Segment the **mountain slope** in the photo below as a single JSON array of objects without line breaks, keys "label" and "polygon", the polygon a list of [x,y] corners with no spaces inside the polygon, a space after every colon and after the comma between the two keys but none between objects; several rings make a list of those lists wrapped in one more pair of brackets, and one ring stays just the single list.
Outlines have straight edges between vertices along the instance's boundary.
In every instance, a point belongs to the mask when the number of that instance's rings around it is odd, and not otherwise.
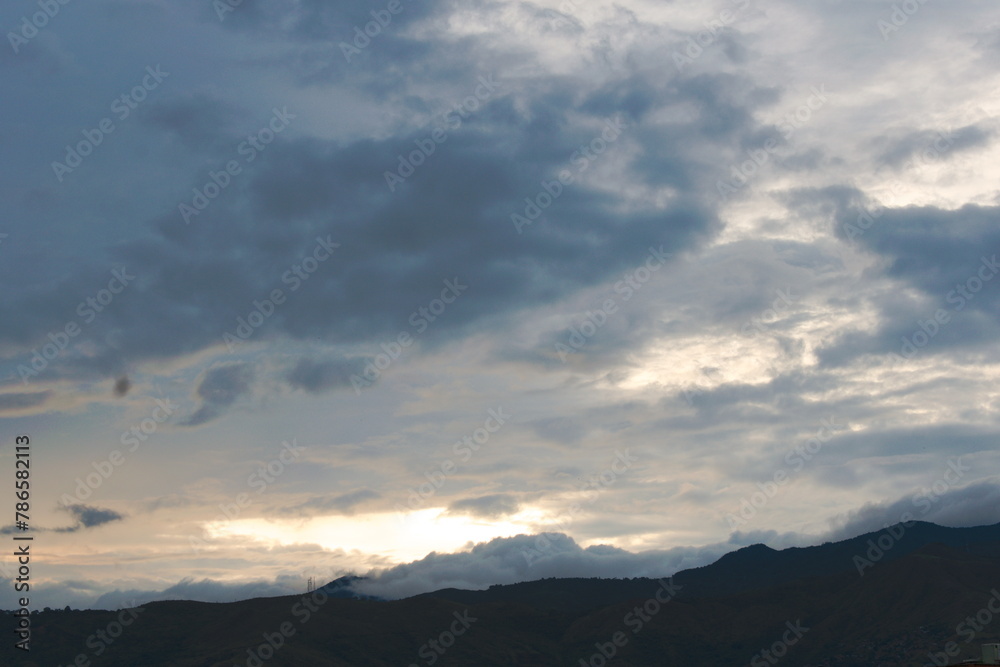
[{"label": "mountain slope", "polygon": [[[763,650],[781,652],[780,665],[842,667],[924,665],[951,640],[961,649],[960,658],[976,656],[981,643],[1000,640],[1000,617],[989,611],[988,603],[1000,604],[1000,541],[985,541],[997,528],[952,530],[927,525],[889,550],[894,552],[859,575],[852,563],[853,554],[863,553],[871,536],[799,550],[743,549],[705,568],[679,573],[673,582],[688,581],[671,600],[663,582],[655,580],[552,579],[478,591],[445,591],[389,602],[326,596],[326,590],[344,596],[346,581],[334,582],[312,595],[254,599],[225,605],[178,601],[147,603],[118,637],[123,612],[53,611],[33,615],[33,646],[30,655],[14,651],[11,640],[0,645],[0,665],[51,665],[231,667],[235,665],[372,666],[386,665],[573,666],[601,664],[606,654],[614,666],[665,665],[770,665]],[[902,555],[922,536],[946,536],[960,548],[940,542],[927,543]],[[990,621],[974,633],[962,623],[986,610]],[[759,574],[774,585],[739,579]],[[716,591],[728,586],[744,589],[719,596]]]}]

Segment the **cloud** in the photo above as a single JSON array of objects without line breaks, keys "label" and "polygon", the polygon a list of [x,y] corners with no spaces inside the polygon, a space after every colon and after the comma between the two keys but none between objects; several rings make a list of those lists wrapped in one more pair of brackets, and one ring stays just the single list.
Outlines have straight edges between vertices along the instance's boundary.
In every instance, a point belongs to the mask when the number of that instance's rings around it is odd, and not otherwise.
[{"label": "cloud", "polygon": [[337,389],[351,386],[351,375],[361,375],[369,358],[344,358],[332,360],[315,360],[304,358],[299,360],[295,366],[287,373],[286,380],[290,386],[314,394],[318,394]]},{"label": "cloud", "polygon": [[498,519],[519,512],[520,504],[514,496],[507,494],[494,494],[480,497],[462,499],[451,502],[448,507],[447,513],[453,515],[467,515],[479,518],[490,519]]},{"label": "cloud", "polygon": [[986,480],[959,487],[951,486],[946,475],[929,487],[923,488],[910,495],[891,501],[869,503],[832,521],[833,526],[825,538],[833,541],[847,539],[861,534],[880,531],[887,525],[913,520],[929,522],[952,527],[970,527],[984,525],[993,525],[1000,522],[1000,478]]},{"label": "cloud", "polygon": [[[879,259],[879,264],[868,271],[861,291],[829,297],[866,308],[875,318],[864,327],[845,327],[817,347],[817,356],[824,367],[842,367],[866,355],[902,355],[916,335],[920,357],[957,355],[967,352],[991,355],[997,326],[1000,322],[1000,265],[995,259],[1000,248],[1000,233],[995,222],[1000,213],[1000,206],[969,204],[952,209],[935,206],[886,206],[857,190],[846,186],[793,192],[787,202],[793,211],[826,219],[834,235]],[[900,284],[905,288],[886,289],[880,278]],[[937,317],[940,321],[924,325],[933,335],[921,331],[922,324]]]},{"label": "cloud", "polygon": [[[561,417],[553,417],[539,420],[532,424],[533,429],[541,438],[568,445],[576,445],[587,433],[586,426],[578,419],[572,419]],[[564,332],[560,331],[559,335],[565,336]]]},{"label": "cloud", "polygon": [[90,528],[99,526],[108,523],[123,520],[125,516],[113,510],[99,508],[82,504],[68,505],[66,509],[77,521],[80,528]]},{"label": "cloud", "polygon": [[197,426],[217,418],[241,397],[250,393],[255,375],[253,365],[242,362],[214,367],[205,373],[196,391],[197,396],[202,399],[202,404],[194,414],[181,424],[188,426]]},{"label": "cloud", "polygon": [[[32,526],[30,530],[38,532],[75,533],[90,528],[94,528],[110,523],[124,520],[126,516],[113,510],[100,508],[83,504],[66,505],[65,510],[76,520],[76,524],[72,526],[59,528],[49,528]],[[25,534],[15,526],[11,525],[0,528],[0,534]]]},{"label": "cloud", "polygon": [[227,148],[234,138],[230,136],[238,123],[244,126],[249,121],[243,111],[224,100],[218,99],[202,91],[171,95],[167,100],[153,107],[144,121],[151,125],[167,132],[178,141],[182,141],[202,151]]},{"label": "cloud", "polygon": [[37,407],[47,402],[54,393],[51,391],[43,391],[41,392],[17,393],[6,393],[0,394],[0,411],[13,411],[28,408]]},{"label": "cloud", "polygon": [[494,584],[508,584],[551,577],[665,577],[683,569],[709,564],[734,548],[731,544],[716,544],[703,547],[682,547],[633,553],[607,545],[599,545],[582,548],[571,538],[561,533],[545,533],[538,535],[520,535],[508,538],[500,538],[467,547],[464,551],[451,554],[432,553],[418,561],[368,573],[366,580],[357,582],[353,587],[356,592],[392,600],[450,587],[479,590]]},{"label": "cloud", "polygon": [[368,501],[381,498],[383,494],[367,489],[361,489],[333,496],[317,496],[299,505],[289,508],[290,511],[297,511],[302,514],[314,515],[319,514],[352,514],[355,507]]},{"label": "cloud", "polygon": [[[530,307],[548,304],[607,281],[641,261],[651,246],[672,254],[702,246],[721,228],[713,179],[726,173],[733,153],[762,131],[754,115],[779,97],[775,89],[759,87],[744,74],[684,74],[668,80],[628,60],[614,81],[592,81],[589,72],[506,81],[487,45],[471,41],[460,45],[471,52],[467,90],[453,88],[450,74],[425,66],[453,55],[455,46],[425,44],[427,51],[392,66],[414,69],[415,81],[401,80],[393,101],[435,109],[424,124],[351,139],[315,137],[295,124],[266,148],[192,224],[184,224],[175,204],[152,210],[144,225],[151,231],[104,249],[141,275],[116,304],[87,327],[92,350],[55,359],[47,371],[53,378],[72,369],[81,377],[102,376],[130,363],[175,357],[211,348],[275,288],[283,288],[287,299],[250,340],[261,345],[283,339],[372,346],[404,332],[416,333],[410,317],[440,294],[445,279],[468,284],[468,293],[432,323],[433,331],[420,339],[425,349]],[[225,165],[246,135],[245,123],[227,105],[198,93],[163,99],[146,121],[148,128],[195,136],[196,164]],[[39,343],[101,285],[101,259],[39,290],[27,301],[11,298],[0,311],[25,310],[27,314],[0,322],[0,343]],[[225,29],[278,31],[286,39],[307,39],[318,24],[351,33],[356,21],[371,20],[366,5],[343,10],[291,2],[280,22],[266,18],[273,13],[245,3],[227,18]],[[449,111],[440,106],[441,86],[460,101],[475,92],[480,77],[495,75],[496,89],[448,137],[405,182],[390,192],[384,177],[432,133]],[[309,252],[308,239],[330,235],[344,251],[324,264],[294,295],[281,278]],[[371,68],[389,58],[409,22],[450,11],[447,4],[429,10],[410,5],[366,52]],[[565,169],[575,176],[541,217],[518,233],[511,216],[524,216]],[[338,368],[310,369],[305,363],[292,381],[308,392],[337,386]],[[208,178],[203,167],[164,187],[187,197]],[[212,403],[192,418],[194,425],[216,418],[223,406]],[[623,199],[620,187],[628,182],[648,195]],[[124,331],[115,347],[104,343],[109,335]],[[227,139],[216,143],[199,139],[214,133]],[[647,193],[670,193],[659,201]]]},{"label": "cloud", "polygon": [[598,545],[582,548],[570,537],[561,533],[546,533],[494,539],[488,542],[467,546],[465,550],[451,554],[433,553],[418,561],[368,573],[368,579],[356,583],[353,588],[360,593],[394,599],[446,588],[483,589],[493,584],[506,584],[551,577],[665,577],[682,570],[710,564],[725,554],[744,546],[761,543],[777,549],[806,546],[852,538],[865,533],[882,530],[886,524],[900,523],[906,511],[916,520],[957,527],[992,525],[1000,521],[1000,480],[992,479],[950,489],[943,478],[931,486],[892,502],[872,503],[831,521],[832,529],[819,536],[769,530],[734,531],[727,542],[695,547],[679,547],[635,553],[608,545]]},{"label": "cloud", "polygon": [[911,159],[923,160],[928,163],[950,159],[953,155],[963,151],[987,145],[994,136],[993,128],[982,124],[969,125],[950,131],[919,130],[906,132],[901,136],[884,138],[879,141],[886,146],[877,157],[877,161],[882,165],[898,168]]}]

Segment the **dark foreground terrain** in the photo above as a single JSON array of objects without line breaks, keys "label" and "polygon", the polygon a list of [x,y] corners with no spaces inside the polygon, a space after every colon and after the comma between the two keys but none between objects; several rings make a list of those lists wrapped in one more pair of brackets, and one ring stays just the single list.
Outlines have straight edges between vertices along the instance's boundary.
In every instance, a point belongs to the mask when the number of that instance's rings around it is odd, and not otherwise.
[{"label": "dark foreground terrain", "polygon": [[[169,665],[207,667],[277,665],[303,666],[449,665],[596,666],[794,666],[861,667],[948,664],[979,655],[979,645],[1000,639],[1000,525],[957,530],[919,522],[890,539],[887,531],[815,547],[777,551],[758,545],[729,554],[710,566],[684,571],[669,580],[550,579],[476,591],[443,590],[396,602],[328,597],[324,591],[343,594],[342,581],[313,594],[218,604],[178,601],[148,603],[135,612],[53,611],[34,614],[31,653],[14,650],[14,633],[5,629],[0,664],[51,667],[62,665],[134,667]],[[6,615],[3,622],[13,630],[14,616]]]}]

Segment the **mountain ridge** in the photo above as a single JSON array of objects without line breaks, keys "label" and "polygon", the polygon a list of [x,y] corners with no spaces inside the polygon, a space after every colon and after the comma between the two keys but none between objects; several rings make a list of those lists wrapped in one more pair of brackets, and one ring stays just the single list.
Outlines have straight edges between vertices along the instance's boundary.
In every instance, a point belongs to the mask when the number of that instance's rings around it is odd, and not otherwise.
[{"label": "mountain ridge", "polygon": [[[957,653],[951,663],[976,656],[981,643],[999,641],[1000,615],[970,634],[969,618],[981,618],[994,599],[1000,605],[1000,525],[953,530],[929,524],[910,526],[872,566],[859,572],[851,560],[889,531],[870,532],[848,540],[792,550],[752,546],[739,549],[709,565],[680,572],[668,579],[544,579],[474,591],[442,590],[390,602],[354,598],[349,589],[356,578],[340,578],[308,594],[220,603],[153,601],[136,610],[137,620],[94,652],[94,631],[113,628],[121,612],[91,611],[50,611],[33,614],[34,637],[30,656],[18,655],[10,642],[0,644],[0,663],[39,667],[78,664],[99,667],[223,667],[300,666],[319,667],[443,665],[576,667],[599,664],[627,667],[654,665],[764,665],[781,650],[781,667],[889,667],[931,664],[952,641]],[[725,589],[732,580],[784,564],[778,583],[745,582],[741,590]]]}]

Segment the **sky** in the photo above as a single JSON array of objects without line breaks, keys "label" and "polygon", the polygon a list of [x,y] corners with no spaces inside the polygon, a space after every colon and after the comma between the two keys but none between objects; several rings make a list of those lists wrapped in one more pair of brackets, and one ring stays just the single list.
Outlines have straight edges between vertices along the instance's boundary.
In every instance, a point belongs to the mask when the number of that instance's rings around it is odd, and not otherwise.
[{"label": "sky", "polygon": [[[962,527],[1000,522],[999,347],[1000,5],[986,1],[662,0],[579,1],[19,0],[0,7],[2,79],[0,269],[0,313],[0,485],[14,515],[15,436],[29,437],[32,606],[109,608],[161,597],[221,601],[305,591],[306,580],[367,573],[363,592],[395,598],[449,586],[472,588],[552,576],[665,576],[755,542],[781,548],[846,538],[909,518]],[[0,563],[0,608],[15,607],[13,558]],[[12,515],[0,539],[19,533]]]}]

